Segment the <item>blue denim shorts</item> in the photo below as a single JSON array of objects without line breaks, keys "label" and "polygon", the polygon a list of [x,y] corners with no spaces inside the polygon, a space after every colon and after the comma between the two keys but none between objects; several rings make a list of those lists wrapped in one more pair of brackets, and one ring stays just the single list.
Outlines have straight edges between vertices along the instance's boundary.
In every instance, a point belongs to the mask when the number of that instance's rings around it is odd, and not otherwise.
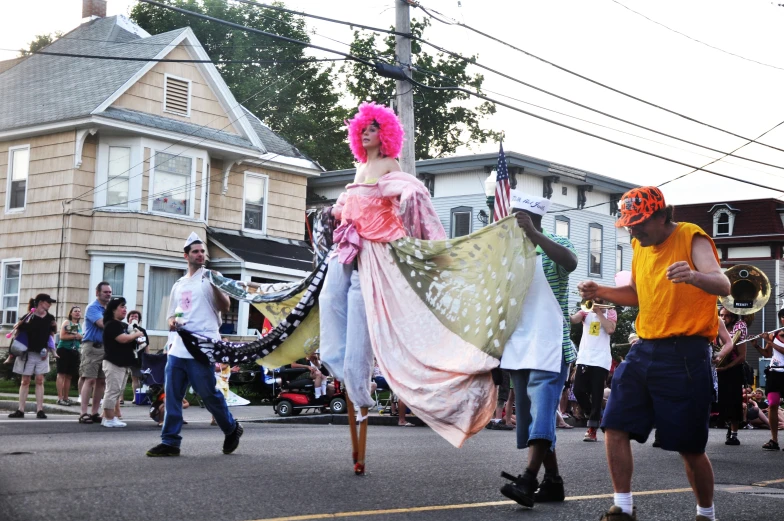
[{"label": "blue denim shorts", "polygon": [[569,371],[570,364],[563,362],[560,373],[532,369],[510,370],[515,392],[517,448],[522,449],[527,448],[531,440],[545,439],[551,443],[550,450],[554,452],[556,441],[556,424],[555,415]]},{"label": "blue denim shorts", "polygon": [[710,349],[707,339],[700,337],[674,337],[660,340],[644,340],[632,346],[626,359],[618,366],[613,377],[610,395],[601,425],[602,429],[613,429],[629,433],[631,439],[644,443],[655,425],[662,449],[687,453],[704,453],[708,438],[709,419],[713,392]]}]

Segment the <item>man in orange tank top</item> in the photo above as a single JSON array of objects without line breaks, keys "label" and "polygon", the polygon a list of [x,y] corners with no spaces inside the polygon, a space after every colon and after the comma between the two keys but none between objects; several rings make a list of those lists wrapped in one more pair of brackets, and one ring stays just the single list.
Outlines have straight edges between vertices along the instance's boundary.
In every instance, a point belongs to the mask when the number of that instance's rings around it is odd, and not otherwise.
[{"label": "man in orange tank top", "polygon": [[581,295],[585,299],[601,298],[622,306],[640,306],[635,328],[641,340],[631,348],[626,359],[616,370],[610,395],[601,426],[605,433],[607,458],[614,490],[614,505],[602,516],[602,521],[635,521],[636,517],[631,491],[633,461],[630,440],[645,443],[655,423],[662,449],[680,452],[684,461],[688,478],[697,500],[697,521],[714,521],[714,477],[711,464],[705,452],[708,436],[708,425],[713,389],[709,340],[717,335],[716,297],[729,294],[731,284],[720,268],[717,251],[710,237],[696,225],[672,221],[672,206],[666,206],[663,195],[657,187],[642,187],[628,191],[620,200],[617,227],[626,227],[632,236],[633,256],[631,285],[622,287],[605,287],[588,280],[577,285]]}]

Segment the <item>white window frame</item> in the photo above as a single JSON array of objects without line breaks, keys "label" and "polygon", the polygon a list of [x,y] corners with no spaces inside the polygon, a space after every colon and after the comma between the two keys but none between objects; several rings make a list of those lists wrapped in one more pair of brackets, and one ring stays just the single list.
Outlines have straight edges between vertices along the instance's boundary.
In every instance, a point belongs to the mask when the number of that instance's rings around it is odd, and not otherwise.
[{"label": "white window frame", "polygon": [[[150,173],[148,195],[148,211],[152,214],[170,218],[185,219],[194,219],[195,211],[196,176],[197,160],[200,156],[189,154],[181,153],[175,150],[152,147],[150,161]],[[190,187],[188,192],[189,204],[189,210],[187,215],[180,215],[153,210],[153,205],[156,193],[155,191],[155,182],[157,162],[160,153],[181,157],[186,157],[191,160]]]},{"label": "white window frame", "polygon": [[0,263],[0,325],[14,325],[4,322],[5,312],[12,308],[5,308],[3,302],[5,295],[4,290],[6,265],[19,263],[19,291],[17,295],[17,305],[16,309],[17,315],[17,320],[20,318],[19,309],[21,302],[20,297],[22,293],[22,278],[23,258],[10,258],[8,259],[3,259]]},{"label": "white window frame", "polygon": [[[725,237],[732,236],[734,225],[735,213],[725,208],[717,210],[713,213],[713,237]],[[728,233],[718,233],[719,219],[722,215],[726,215],[728,219],[727,223],[720,223],[723,224],[727,224]]]},{"label": "white window frame", "polygon": [[[125,212],[137,212],[141,210],[141,198],[144,169],[143,150],[141,138],[134,138],[110,137],[100,136],[97,150],[94,206],[102,211]],[[123,147],[130,148],[130,168],[128,174],[129,185],[128,200],[128,205],[124,207],[106,207],[109,177],[109,147]]]},{"label": "white window frame", "polygon": [[145,261],[133,256],[125,256],[109,255],[97,253],[90,253],[90,281],[89,292],[90,302],[95,299],[94,292],[99,282],[104,281],[103,277],[105,264],[124,264],[123,289],[123,297],[129,310],[135,309],[137,305],[138,264]]},{"label": "white window frame", "polygon": [[[267,227],[269,202],[269,175],[249,171],[245,171],[244,174],[243,185],[242,208],[242,213],[241,217],[242,221],[242,231],[254,234],[266,235],[267,231]],[[245,221],[246,201],[245,192],[247,184],[247,181],[249,177],[259,178],[264,180],[264,204],[262,212],[262,229],[260,230],[248,228],[245,228]]]},{"label": "white window frame", "polygon": [[[616,273],[618,272],[623,271],[623,248],[621,245],[617,245],[616,248]],[[620,258],[620,267],[618,261]]]},{"label": "white window frame", "polygon": [[[604,239],[604,227],[598,223],[589,223],[588,244],[588,260],[587,264],[588,276],[601,278],[604,266],[604,257],[603,253]],[[599,250],[600,255],[599,266],[599,272],[597,273],[591,271],[591,257],[592,249],[591,230],[594,229],[598,229],[601,234],[601,242]]]},{"label": "white window frame", "polygon": [[567,233],[566,238],[570,238],[571,228],[571,221],[569,217],[563,216],[555,216],[554,221],[553,235],[558,235],[557,230],[557,226],[558,222],[565,223],[567,229]]},{"label": "white window frame", "polygon": [[[7,184],[5,206],[5,213],[20,213],[25,211],[28,201],[28,195],[30,180],[30,154],[31,148],[30,144],[8,147]],[[25,185],[24,205],[20,208],[10,209],[11,190],[12,178],[13,160],[12,158],[14,151],[25,150],[25,148],[28,152],[28,173]]]},{"label": "white window frame", "polygon": [[454,207],[450,209],[450,229],[449,233],[451,238],[461,237],[466,235],[457,236],[455,235],[456,229],[456,214],[468,214],[468,219],[469,227],[467,235],[471,234],[473,230],[473,222],[474,218],[473,213],[473,207],[462,205],[463,206]]},{"label": "white window frame", "polygon": [[[157,260],[145,262],[144,285],[143,306],[142,313],[143,311],[142,324],[144,325],[149,324],[148,316],[150,308],[149,299],[149,294],[150,272],[151,268],[178,269],[187,272],[187,262],[172,262]],[[157,336],[168,336],[169,330],[158,330],[146,329],[150,335]]]},{"label": "white window frame", "polygon": [[[163,112],[178,116],[190,118],[191,114],[192,84],[192,80],[167,73],[164,73],[164,80],[163,107]],[[185,115],[178,112],[167,109],[167,90],[168,78],[171,78],[188,83],[187,106],[187,110]]]}]

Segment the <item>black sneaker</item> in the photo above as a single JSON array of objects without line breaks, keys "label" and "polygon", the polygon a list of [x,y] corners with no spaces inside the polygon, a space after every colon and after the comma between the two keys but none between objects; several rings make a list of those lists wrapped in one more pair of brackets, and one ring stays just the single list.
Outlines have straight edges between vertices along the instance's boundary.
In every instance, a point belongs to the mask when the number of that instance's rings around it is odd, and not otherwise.
[{"label": "black sneaker", "polygon": [[535,492],[539,486],[538,480],[529,476],[525,473],[515,477],[503,471],[500,476],[513,482],[501,486],[500,492],[506,497],[513,500],[521,505],[529,508],[533,508],[535,500],[534,498]]},{"label": "black sneaker", "polygon": [[150,457],[172,457],[180,455],[180,449],[172,446],[161,443],[146,452],[146,455]]},{"label": "black sneaker", "polygon": [[536,503],[553,502],[561,502],[565,500],[565,494],[563,480],[561,476],[557,476],[553,477],[545,476],[541,484],[534,494],[534,499]]},{"label": "black sneaker", "polygon": [[43,410],[39,410],[36,415],[37,419],[47,419],[47,415],[45,414]]},{"label": "black sneaker", "polygon": [[236,425],[234,430],[230,435],[226,435],[223,446],[223,454],[230,454],[235,451],[239,444],[240,438],[243,434],[244,430],[239,422],[235,421]]},{"label": "black sneaker", "polygon": [[20,410],[16,410],[15,412],[9,414],[8,417],[11,418],[24,418],[25,414],[24,412]]},{"label": "black sneaker", "polygon": [[741,444],[737,436],[731,436],[725,441],[725,445],[737,446]]}]

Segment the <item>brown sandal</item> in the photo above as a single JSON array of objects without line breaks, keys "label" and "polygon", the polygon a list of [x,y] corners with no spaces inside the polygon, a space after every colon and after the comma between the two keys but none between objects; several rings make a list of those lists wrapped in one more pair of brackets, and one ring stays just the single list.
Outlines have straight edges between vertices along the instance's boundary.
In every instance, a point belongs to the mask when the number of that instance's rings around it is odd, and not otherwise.
[{"label": "brown sandal", "polygon": [[94,423],[90,414],[86,413],[84,414],[83,414],[79,417],[78,422],[81,424],[90,424]]}]

